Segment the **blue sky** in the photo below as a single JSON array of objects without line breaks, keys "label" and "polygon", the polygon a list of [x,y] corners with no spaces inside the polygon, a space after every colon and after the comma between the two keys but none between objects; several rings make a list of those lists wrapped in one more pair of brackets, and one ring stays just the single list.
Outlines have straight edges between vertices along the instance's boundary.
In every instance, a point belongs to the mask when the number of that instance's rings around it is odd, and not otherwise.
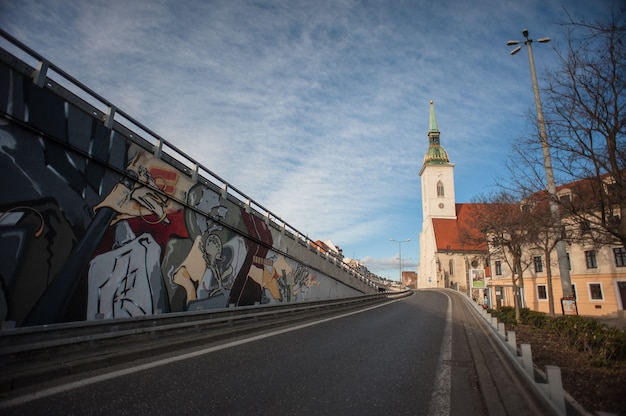
[{"label": "blue sky", "polygon": [[493,188],[496,178],[506,176],[505,164],[513,141],[530,131],[527,116],[534,105],[526,51],[512,57],[505,41],[522,38],[521,29],[528,28],[532,39],[549,36],[553,43],[533,48],[539,79],[555,62],[554,48],[565,47],[561,23],[567,19],[564,6],[574,19],[592,21],[607,14],[614,0],[437,1],[409,0],[297,0],[255,1],[127,0],[62,1],[1,0],[0,26],[224,179],[312,239],[331,240],[349,257],[360,259],[376,274],[398,280],[398,244],[388,240],[412,240],[401,245],[405,270],[416,270],[422,217],[419,170],[427,147],[429,100],[434,100],[441,141],[455,167],[456,202],[465,202]]}]

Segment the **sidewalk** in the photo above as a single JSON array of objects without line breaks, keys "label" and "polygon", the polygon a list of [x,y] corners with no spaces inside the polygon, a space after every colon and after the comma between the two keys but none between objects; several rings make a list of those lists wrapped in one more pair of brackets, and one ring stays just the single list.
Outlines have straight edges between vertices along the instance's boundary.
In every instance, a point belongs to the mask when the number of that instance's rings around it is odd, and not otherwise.
[{"label": "sidewalk", "polygon": [[626,310],[621,310],[607,315],[596,317],[590,317],[596,319],[600,322],[612,327],[615,327],[623,329],[626,328]]}]

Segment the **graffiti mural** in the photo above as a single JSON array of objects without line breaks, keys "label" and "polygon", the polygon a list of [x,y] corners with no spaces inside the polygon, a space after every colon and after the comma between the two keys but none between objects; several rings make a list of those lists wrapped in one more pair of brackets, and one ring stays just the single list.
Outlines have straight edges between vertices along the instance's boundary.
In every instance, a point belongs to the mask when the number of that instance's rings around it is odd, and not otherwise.
[{"label": "graffiti mural", "polygon": [[0,165],[3,174],[0,189],[0,321],[10,320],[21,326],[80,320],[109,319],[194,310],[299,301],[352,295],[359,293],[286,254],[290,246],[298,243],[210,186],[201,184],[136,143],[103,126],[102,122],[8,68],[0,66]]}]

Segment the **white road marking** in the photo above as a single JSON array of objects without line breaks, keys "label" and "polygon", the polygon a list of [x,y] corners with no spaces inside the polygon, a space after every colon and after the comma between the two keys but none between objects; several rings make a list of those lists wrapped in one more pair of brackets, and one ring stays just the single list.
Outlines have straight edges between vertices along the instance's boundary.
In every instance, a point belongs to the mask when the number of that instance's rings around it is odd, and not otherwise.
[{"label": "white road marking", "polygon": [[42,398],[103,381],[130,374],[160,366],[208,354],[225,349],[286,333],[364,312],[394,303],[403,299],[401,298],[385,303],[377,305],[364,309],[347,313],[313,322],[306,323],[243,339],[172,357],[100,375],[87,378],[77,381],[35,392],[4,401],[0,402],[0,409],[4,409]]},{"label": "white road marking", "polygon": [[448,304],[444,331],[439,361],[435,383],[429,406],[428,416],[449,416],[450,412],[451,390],[451,366],[445,363],[450,362],[451,358],[452,327],[451,323],[452,319],[452,303],[449,296],[445,294],[448,299]]}]

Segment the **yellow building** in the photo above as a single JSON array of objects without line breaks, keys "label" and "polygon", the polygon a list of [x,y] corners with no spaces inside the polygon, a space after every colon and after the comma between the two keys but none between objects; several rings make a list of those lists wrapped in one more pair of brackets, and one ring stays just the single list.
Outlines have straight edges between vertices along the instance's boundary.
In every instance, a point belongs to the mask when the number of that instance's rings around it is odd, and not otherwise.
[{"label": "yellow building", "polygon": [[[575,219],[567,214],[567,209],[563,209],[564,217],[563,221],[569,237],[566,244],[571,284],[576,303],[578,315],[600,316],[623,311],[626,305],[626,250],[621,244],[606,242],[593,242],[586,221],[580,215]],[[563,294],[556,252],[552,251],[548,260],[542,250],[529,247],[524,250],[522,262],[524,264],[522,297],[523,305],[533,310],[547,313],[550,309],[550,289],[547,274],[548,261],[551,269],[554,310],[557,315],[564,313],[561,303]],[[492,278],[489,284],[494,306],[503,305],[513,306],[513,298],[510,267],[504,266],[504,259],[495,254],[490,255]],[[590,198],[585,191],[585,181],[579,181],[559,187],[557,194],[562,203],[566,205],[577,199]],[[489,252],[496,252],[491,246]]]}]

